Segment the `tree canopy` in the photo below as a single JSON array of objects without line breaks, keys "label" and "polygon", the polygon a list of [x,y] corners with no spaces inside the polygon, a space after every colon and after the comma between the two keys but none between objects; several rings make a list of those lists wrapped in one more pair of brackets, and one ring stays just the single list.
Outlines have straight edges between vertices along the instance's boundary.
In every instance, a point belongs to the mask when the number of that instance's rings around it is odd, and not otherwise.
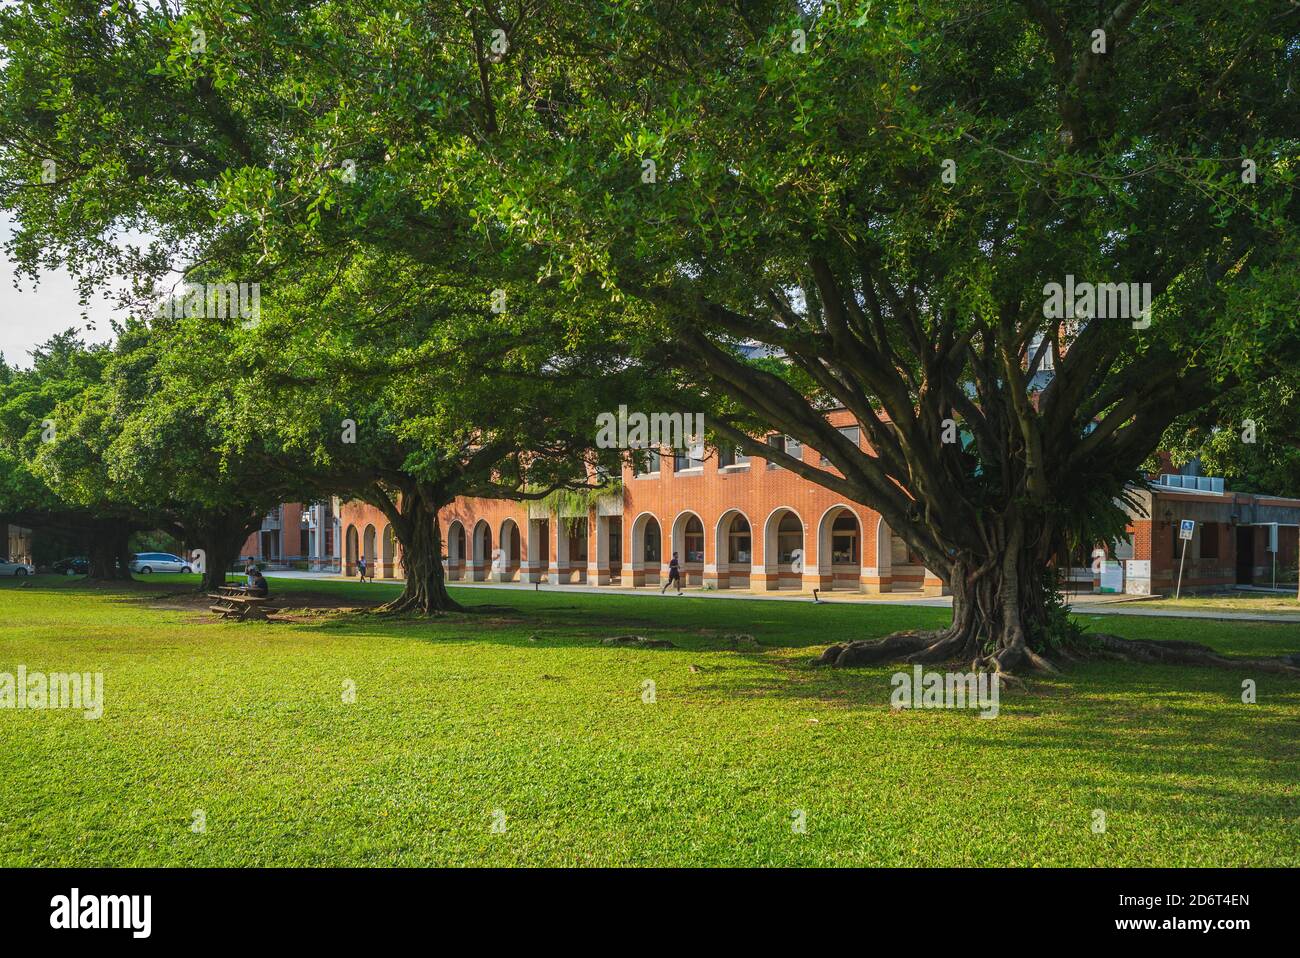
[{"label": "tree canopy", "polygon": [[[877,511],[948,585],[955,597],[951,628],[852,650],[857,659],[962,657],[999,669],[1042,666],[1060,637],[1053,634],[1046,566],[1065,543],[1121,522],[1125,489],[1179,417],[1194,415],[1247,380],[1291,375],[1297,359],[1296,71],[1300,59],[1300,7],[1127,0],[987,4],[975,0],[719,5],[555,0],[459,8],[398,1],[187,5],[31,3],[0,11],[0,204],[20,223],[11,249],[30,271],[53,260],[76,268],[90,283],[130,275],[142,290],[178,263],[190,277],[262,283],[269,309],[285,311],[249,339],[251,379],[266,401],[241,406],[260,420],[293,420],[274,395],[315,411],[276,427],[284,436],[325,430],[309,418],[357,408],[375,441],[391,432],[403,476],[433,482],[450,451],[502,436],[516,457],[495,461],[495,477],[533,461],[582,419],[553,418],[560,384],[575,409],[618,398],[636,361],[713,411],[719,441],[735,442]],[[770,429],[820,450],[830,465],[802,462],[762,444]],[[857,449],[825,420],[832,407],[847,408],[863,424],[867,448]],[[313,446],[314,465],[344,465],[356,451]],[[123,229],[146,230],[156,241],[149,249],[123,248]],[[755,362],[740,348],[758,342],[779,358]]]}]

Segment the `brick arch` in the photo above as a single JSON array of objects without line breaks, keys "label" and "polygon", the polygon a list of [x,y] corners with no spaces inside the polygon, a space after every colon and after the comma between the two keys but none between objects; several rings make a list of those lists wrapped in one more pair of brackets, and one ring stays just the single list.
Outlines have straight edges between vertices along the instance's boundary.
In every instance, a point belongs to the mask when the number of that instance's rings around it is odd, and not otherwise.
[{"label": "brick arch", "polygon": [[[684,508],[675,518],[672,525],[670,547],[666,549],[663,560],[665,564],[670,560],[673,552],[678,553],[679,563],[683,585],[701,584],[703,579],[705,560],[704,550],[707,537],[706,528],[702,519],[696,511]],[[698,559],[689,560],[686,545],[686,535],[693,520],[698,526],[702,553]]]},{"label": "brick arch", "polygon": [[795,572],[791,562],[782,563],[779,556],[780,528],[786,518],[791,517],[799,523],[799,549],[805,571],[808,563],[807,544],[807,525],[796,509],[786,506],[779,506],[771,511],[764,523],[763,573],[765,588],[770,591],[783,588],[802,589],[802,572]]},{"label": "brick arch", "polygon": [[[744,511],[738,508],[729,508],[719,518],[714,528],[715,558],[714,565],[717,584],[719,588],[749,588],[754,556],[754,528],[752,522]],[[749,528],[750,545],[748,561],[740,560],[733,569],[730,557],[730,543],[733,524],[737,518],[743,519]]]},{"label": "brick arch", "polygon": [[391,523],[384,526],[380,539],[380,565],[378,570],[381,578],[391,579],[396,577],[398,568],[397,559],[398,547]]},{"label": "brick arch", "polygon": [[344,575],[349,576],[355,575],[357,570],[357,560],[359,553],[359,535],[356,525],[349,523],[347,526],[344,539],[345,543],[344,556]]},{"label": "brick arch", "polygon": [[[632,583],[634,586],[659,584],[661,577],[661,565],[665,561],[664,554],[662,525],[657,516],[647,511],[638,514],[631,524],[630,546]],[[657,559],[645,560],[646,536],[652,522],[659,544],[659,555]]]},{"label": "brick arch", "polygon": [[[843,503],[839,503],[827,509],[818,521],[817,542],[817,562],[816,569],[819,588],[858,591],[865,562],[865,523],[853,508]],[[848,575],[846,566],[842,566],[837,570],[834,563],[832,544],[834,523],[845,514],[852,517],[857,527],[857,558],[852,567],[852,575]]]},{"label": "brick arch", "polygon": [[464,577],[466,565],[466,547],[467,539],[464,524],[458,519],[450,522],[447,529],[445,545],[447,557],[447,579],[452,580],[459,580]]},{"label": "brick arch", "polygon": [[499,564],[494,567],[493,578],[499,581],[514,581],[518,578],[521,561],[521,534],[518,523],[515,519],[508,517],[501,522],[498,534],[498,547],[502,552]]},{"label": "brick arch", "polygon": [[492,548],[492,532],[490,524],[485,519],[480,519],[474,524],[470,547],[471,551],[470,574],[471,579],[478,581],[487,579],[490,573],[490,568]]}]

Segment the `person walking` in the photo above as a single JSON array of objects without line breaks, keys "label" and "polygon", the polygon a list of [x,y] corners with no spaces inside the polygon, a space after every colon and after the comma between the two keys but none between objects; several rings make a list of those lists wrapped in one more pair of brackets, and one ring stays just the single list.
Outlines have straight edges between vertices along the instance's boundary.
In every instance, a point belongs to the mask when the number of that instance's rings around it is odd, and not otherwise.
[{"label": "person walking", "polygon": [[677,594],[682,595],[681,575],[678,557],[678,553],[674,552],[670,561],[668,578],[661,590],[661,594],[664,594],[669,586],[675,583],[677,588]]},{"label": "person walking", "polygon": [[364,555],[361,555],[357,561],[357,566],[359,581],[364,583],[366,581],[367,565],[366,559]]}]

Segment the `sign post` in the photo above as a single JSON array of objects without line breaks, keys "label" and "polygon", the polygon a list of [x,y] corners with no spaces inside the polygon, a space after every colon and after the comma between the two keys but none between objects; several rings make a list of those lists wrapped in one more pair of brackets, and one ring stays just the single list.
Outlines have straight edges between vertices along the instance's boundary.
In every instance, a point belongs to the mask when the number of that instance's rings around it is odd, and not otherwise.
[{"label": "sign post", "polygon": [[1278,543],[1278,523],[1274,522],[1269,524],[1269,537],[1267,550],[1272,553],[1273,561],[1273,578],[1272,587],[1275,592],[1277,588],[1277,571],[1279,544]]},{"label": "sign post", "polygon": [[1182,541],[1182,545],[1176,590],[1176,599],[1180,598],[1181,586],[1181,579],[1185,560],[1185,556],[1188,542],[1193,538],[1195,524],[1195,520],[1183,519],[1180,523],[1179,537]]}]

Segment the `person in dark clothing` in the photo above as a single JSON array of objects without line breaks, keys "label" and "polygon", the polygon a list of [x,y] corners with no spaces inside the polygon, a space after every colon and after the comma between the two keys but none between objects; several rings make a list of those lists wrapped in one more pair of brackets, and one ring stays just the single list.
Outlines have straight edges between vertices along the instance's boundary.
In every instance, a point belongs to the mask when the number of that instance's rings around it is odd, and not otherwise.
[{"label": "person in dark clothing", "polygon": [[258,568],[254,567],[250,572],[248,576],[248,584],[247,591],[250,596],[261,597],[269,597],[269,584]]},{"label": "person in dark clothing", "polygon": [[670,561],[668,578],[661,590],[661,594],[664,594],[669,586],[675,583],[677,588],[677,595],[682,595],[681,577],[678,557],[678,553],[674,552]]},{"label": "person in dark clothing", "polygon": [[365,582],[367,574],[367,562],[365,556],[361,555],[357,561],[357,565],[359,581]]}]

